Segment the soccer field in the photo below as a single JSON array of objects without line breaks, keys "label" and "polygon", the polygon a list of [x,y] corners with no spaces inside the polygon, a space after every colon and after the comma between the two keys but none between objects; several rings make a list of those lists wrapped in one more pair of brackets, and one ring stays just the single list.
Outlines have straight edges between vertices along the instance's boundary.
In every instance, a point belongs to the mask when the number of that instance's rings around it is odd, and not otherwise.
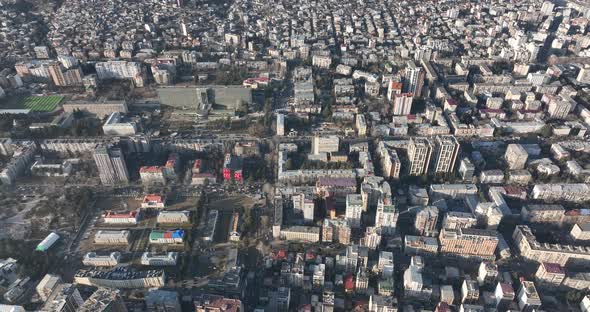
[{"label": "soccer field", "polygon": [[63,100],[63,96],[52,95],[50,96],[32,96],[26,97],[18,102],[18,106],[24,108],[29,109],[34,112],[49,112],[54,110],[57,106]]}]

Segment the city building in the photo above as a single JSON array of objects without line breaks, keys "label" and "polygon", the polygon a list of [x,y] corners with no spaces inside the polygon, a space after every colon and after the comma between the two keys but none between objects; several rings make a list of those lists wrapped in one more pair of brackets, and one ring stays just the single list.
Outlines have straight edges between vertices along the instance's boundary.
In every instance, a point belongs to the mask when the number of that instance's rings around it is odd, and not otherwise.
[{"label": "city building", "polygon": [[123,121],[123,117],[120,112],[112,112],[105,122],[102,127],[104,135],[121,136],[131,136],[137,134],[137,126],[135,122],[127,122]]},{"label": "city building", "polygon": [[181,211],[162,211],[158,212],[157,219],[158,224],[186,224],[191,222],[191,215],[190,211],[185,210]]},{"label": "city building", "polygon": [[36,293],[39,295],[40,299],[44,302],[50,297],[51,293],[55,290],[58,285],[62,283],[62,280],[60,276],[50,274],[46,274],[36,287]]},{"label": "city building", "polygon": [[434,142],[434,148],[432,153],[433,163],[432,172],[436,174],[439,173],[448,173],[453,171],[459,151],[460,147],[459,143],[455,137],[451,135],[444,135],[435,137]]},{"label": "city building", "polygon": [[320,240],[320,228],[312,226],[286,226],[281,228],[280,237],[281,239],[289,241],[317,242],[321,241]]},{"label": "city building", "polygon": [[411,112],[414,95],[413,93],[402,93],[398,94],[393,95],[393,101],[392,114],[398,116],[396,115],[402,116],[409,115]]},{"label": "city building", "polygon": [[404,81],[404,88],[407,92],[412,93],[416,95],[416,97],[421,97],[425,74],[421,67],[417,67],[413,61],[408,61],[406,67]]},{"label": "city building", "polygon": [[108,244],[109,245],[127,245],[129,242],[129,238],[130,232],[127,230],[100,230],[95,233],[94,239],[94,243],[104,245]]},{"label": "city building", "polygon": [[554,263],[564,266],[575,264],[583,265],[589,263],[590,259],[590,247],[573,245],[557,244],[540,243],[535,236],[529,227],[525,225],[517,225],[514,231],[513,236],[514,245],[516,246],[522,257],[541,263],[543,262]]},{"label": "city building", "polygon": [[442,228],[448,229],[471,228],[477,226],[477,220],[473,213],[452,211],[446,213],[442,223]]},{"label": "city building", "polygon": [[178,252],[169,252],[161,254],[152,253],[148,252],[143,252],[141,259],[141,264],[147,266],[173,266],[177,264],[178,256]]},{"label": "city building", "polygon": [[141,208],[144,209],[162,209],[166,207],[166,197],[164,196],[153,194],[147,194],[149,195],[145,195],[141,203]]},{"label": "city building", "polygon": [[348,194],[346,197],[346,208],[345,217],[353,228],[357,228],[361,226],[362,219],[363,205],[362,196],[359,194]]},{"label": "city building", "polygon": [[144,298],[147,312],[180,312],[181,310],[179,295],[177,291],[164,290],[154,289],[150,289],[147,293]]},{"label": "city building", "polygon": [[110,115],[114,112],[118,112],[122,114],[128,113],[128,108],[126,100],[107,100],[104,98],[97,101],[68,101],[62,104],[64,112],[72,113],[76,111],[81,111],[85,113],[93,114],[102,119],[102,118]]},{"label": "city building", "polygon": [[571,231],[570,232],[570,236],[574,239],[578,241],[590,241],[590,223],[583,223],[581,224],[574,224]]},{"label": "city building", "polygon": [[541,307],[542,303],[539,295],[535,286],[533,282],[524,280],[522,281],[516,297],[520,311],[531,312],[536,310]]},{"label": "city building", "polygon": [[193,299],[195,311],[196,312],[225,311],[230,312],[245,312],[243,305],[241,301],[237,299],[231,299],[223,297],[223,296],[207,294],[201,294]]},{"label": "city building", "polygon": [[40,310],[48,312],[76,312],[80,311],[80,307],[85,303],[81,296],[78,290],[77,285],[63,283],[58,285],[57,285]]},{"label": "city building", "polygon": [[93,269],[85,270],[85,269],[77,271],[74,277],[74,282],[82,285],[120,289],[137,288],[157,288],[165,286],[165,275],[164,271],[158,270],[136,271],[128,267],[119,267],[108,271]]},{"label": "city building", "polygon": [[104,288],[101,287],[96,290],[84,303],[82,306],[80,306],[78,311],[83,312],[126,312],[128,311],[124,302],[120,294],[120,290]]},{"label": "city building", "polygon": [[102,216],[105,224],[137,224],[140,219],[140,210],[138,209],[127,213],[116,213],[112,211],[106,211]]},{"label": "city building", "polygon": [[497,232],[488,230],[461,228],[457,230],[442,229],[442,230],[439,236],[440,248],[440,252],[444,254],[449,254],[462,257],[471,257],[487,259],[495,259],[495,252],[498,242]]},{"label": "city building", "polygon": [[492,284],[493,284],[498,276],[498,266],[495,264],[491,262],[486,261],[482,261],[480,264],[478,271],[478,275],[477,280],[479,284],[479,285]]},{"label": "city building", "polygon": [[503,282],[498,282],[496,286],[494,294],[496,307],[500,310],[507,310],[515,298],[515,293],[513,288],[511,284]]},{"label": "city building", "polygon": [[99,176],[103,184],[108,185],[126,183],[129,181],[129,176],[123,152],[118,148],[107,147],[106,145],[98,145],[94,151],[93,157],[98,168]]},{"label": "city building", "polygon": [[305,190],[294,194],[291,197],[293,205],[293,209],[297,215],[301,216],[305,222],[313,222],[315,210],[315,205],[313,193],[310,191]]},{"label": "city building", "polygon": [[509,144],[504,157],[507,163],[510,170],[524,169],[528,158],[528,154],[524,148],[519,144]]},{"label": "city building", "polygon": [[419,176],[427,173],[430,162],[432,152],[433,148],[431,142],[427,138],[413,137],[410,140],[408,147],[408,158],[409,164],[408,175]]},{"label": "city building", "polygon": [[462,284],[461,289],[461,302],[464,303],[475,303],[479,300],[480,294],[480,290],[477,281],[469,279],[465,279]]},{"label": "city building", "polygon": [[548,285],[558,286],[562,283],[565,278],[566,273],[564,268],[560,264],[552,263],[542,262],[539,266],[535,274],[536,281],[541,284]]},{"label": "city building", "polygon": [[416,233],[421,236],[432,236],[436,235],[437,231],[437,227],[439,212],[437,206],[428,206],[421,209],[417,212],[414,224],[414,228]]},{"label": "city building", "polygon": [[114,266],[118,265],[120,260],[121,255],[120,252],[113,252],[107,255],[99,255],[95,252],[87,252],[82,261],[85,266],[106,266],[104,267]]},{"label": "city building", "polygon": [[164,231],[156,230],[152,230],[149,236],[149,244],[184,244],[185,234],[184,230]]},{"label": "city building", "polygon": [[340,140],[338,136],[317,136],[317,135],[312,138],[312,148],[311,153],[315,155],[322,153],[331,153],[339,151],[339,146]]}]

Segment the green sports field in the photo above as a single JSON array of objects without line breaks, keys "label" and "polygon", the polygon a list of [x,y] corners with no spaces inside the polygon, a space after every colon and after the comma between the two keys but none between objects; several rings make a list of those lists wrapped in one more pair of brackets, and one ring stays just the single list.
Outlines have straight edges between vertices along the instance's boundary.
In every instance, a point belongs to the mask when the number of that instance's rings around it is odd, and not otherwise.
[{"label": "green sports field", "polygon": [[19,100],[16,105],[19,108],[24,108],[29,109],[33,112],[50,112],[54,110],[63,100],[63,96],[53,95],[48,96],[33,96],[25,97]]}]

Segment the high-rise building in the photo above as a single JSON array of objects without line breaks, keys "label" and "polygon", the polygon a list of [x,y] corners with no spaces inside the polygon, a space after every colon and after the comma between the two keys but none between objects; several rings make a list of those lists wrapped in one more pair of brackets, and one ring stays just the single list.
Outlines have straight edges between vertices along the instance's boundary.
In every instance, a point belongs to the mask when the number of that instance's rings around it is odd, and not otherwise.
[{"label": "high-rise building", "polygon": [[393,100],[396,95],[402,93],[403,85],[402,83],[392,80],[388,83],[387,97],[389,101]]},{"label": "high-rise building", "polygon": [[555,4],[550,1],[544,1],[541,7],[541,12],[544,16],[551,15],[554,9]]},{"label": "high-rise building", "polygon": [[459,151],[460,145],[456,138],[451,135],[444,135],[442,136],[438,136],[435,138],[433,155],[434,159],[433,164],[433,173],[447,173],[453,171],[457,156]]},{"label": "high-rise building", "polygon": [[65,70],[60,62],[51,62],[47,64],[47,69],[49,73],[51,79],[56,86],[83,86],[83,74],[80,68],[73,68]]},{"label": "high-rise building", "polygon": [[360,227],[361,223],[361,218],[363,210],[363,206],[362,197],[360,194],[348,194],[346,197],[346,208],[345,217],[349,222],[351,226],[356,228]]},{"label": "high-rise building", "polygon": [[410,175],[417,176],[422,175],[427,173],[428,167],[430,161],[432,150],[432,145],[430,141],[426,138],[418,137],[414,137],[410,139],[408,150],[408,155],[409,167],[408,174]]},{"label": "high-rise building", "polygon": [[425,72],[423,71],[421,67],[417,67],[413,61],[408,61],[405,74],[405,89],[407,93],[413,93],[418,99],[421,95],[422,88],[424,83]]},{"label": "high-rise building", "polygon": [[506,151],[505,155],[505,159],[507,163],[510,170],[524,169],[526,163],[528,158],[528,154],[522,145],[518,144],[509,144]]},{"label": "high-rise building", "polygon": [[415,224],[414,222],[415,231],[421,236],[430,236],[435,234],[436,232],[439,212],[437,207],[433,206],[427,206],[419,211],[416,215]]},{"label": "high-rise building", "polygon": [[292,198],[293,207],[294,211],[301,215],[306,222],[312,222],[314,218],[314,211],[315,205],[313,195],[311,192],[300,192],[293,195]]},{"label": "high-rise building", "polygon": [[385,196],[381,196],[378,200],[377,204],[377,208],[375,218],[375,226],[381,229],[383,234],[394,235],[398,218],[399,217],[399,213],[395,205],[390,198]]},{"label": "high-rise building", "polygon": [[276,293],[276,311],[286,312],[289,311],[290,299],[291,291],[290,293],[290,288],[284,287],[279,287]]},{"label": "high-rise building", "polygon": [[411,111],[414,94],[410,92],[411,93],[405,93],[395,94],[393,98],[394,98],[392,113],[394,115],[409,115]]},{"label": "high-rise building", "polygon": [[123,153],[119,148],[110,148],[105,145],[98,145],[95,150],[94,157],[99,173],[100,178],[102,183],[106,185],[120,183],[125,183],[129,181],[129,177]]},{"label": "high-rise building", "polygon": [[105,62],[98,62],[95,66],[97,75],[99,79],[132,79],[136,87],[143,87],[144,83],[144,78],[145,74],[142,67],[141,63],[136,62],[118,61],[109,61]]}]

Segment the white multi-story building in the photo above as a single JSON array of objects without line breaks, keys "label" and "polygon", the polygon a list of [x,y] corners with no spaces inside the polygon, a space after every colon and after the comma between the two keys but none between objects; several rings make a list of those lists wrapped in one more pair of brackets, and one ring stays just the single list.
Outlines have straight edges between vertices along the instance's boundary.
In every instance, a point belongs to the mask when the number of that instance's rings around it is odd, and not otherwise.
[{"label": "white multi-story building", "polygon": [[179,224],[190,223],[190,211],[182,210],[184,211],[160,211],[158,214],[157,218],[157,222],[161,224],[164,223],[175,224]]},{"label": "white multi-story building", "polygon": [[394,273],[394,267],[393,254],[392,252],[384,251],[380,251],[379,256],[379,258],[377,267],[383,278],[385,278],[392,277]]},{"label": "white multi-story building", "polygon": [[413,93],[403,93],[399,94],[395,94],[393,101],[393,106],[392,111],[393,115],[409,115],[411,111],[413,99],[414,97]]},{"label": "white multi-story building", "polygon": [[314,136],[312,140],[312,154],[316,155],[322,153],[329,153],[338,152],[339,148],[339,136],[327,136],[329,137]]},{"label": "white multi-story building", "polygon": [[148,266],[172,266],[177,264],[178,256],[178,252],[169,252],[162,254],[158,254],[147,252],[143,252],[141,259],[141,264]]},{"label": "white multi-story building", "polygon": [[94,239],[94,243],[97,244],[121,245],[126,245],[129,241],[129,231],[125,230],[117,231],[103,230],[99,230],[95,235]]},{"label": "white multi-story building", "polygon": [[408,175],[419,176],[427,173],[432,151],[432,144],[427,138],[413,137],[410,141],[408,148],[408,156],[409,166]]},{"label": "white multi-story building", "polygon": [[143,87],[144,83],[144,72],[140,63],[135,62],[121,61],[108,61],[106,62],[99,62],[95,64],[96,71],[98,78],[102,80],[107,79],[132,79],[136,87]]},{"label": "white multi-story building", "polygon": [[375,218],[375,227],[380,228],[382,234],[387,235],[394,235],[395,233],[397,222],[399,216],[399,212],[390,197],[382,196],[377,200],[377,206]]},{"label": "white multi-story building", "polygon": [[442,136],[437,136],[434,141],[433,162],[433,173],[447,173],[453,171],[457,156],[459,152],[460,147],[459,143],[455,137],[451,135],[446,135]]},{"label": "white multi-story building", "polygon": [[113,252],[107,255],[99,255],[95,252],[88,252],[84,257],[83,261],[82,261],[85,266],[114,266],[118,265],[121,255],[119,252]]},{"label": "white multi-story building", "polygon": [[312,226],[288,226],[281,228],[280,234],[280,238],[284,240],[291,241],[316,242],[320,242],[320,228]]},{"label": "white multi-story building", "polygon": [[528,158],[528,154],[522,145],[518,144],[509,144],[504,157],[507,163],[510,170],[524,169],[526,163]]},{"label": "white multi-story building", "polygon": [[349,222],[352,227],[357,228],[361,226],[361,222],[363,209],[363,205],[362,196],[359,194],[348,194],[346,197],[346,208],[345,217]]},{"label": "white multi-story building", "polygon": [[39,296],[43,302],[45,302],[58,285],[62,283],[61,277],[57,275],[47,274],[46,274],[36,287],[36,291]]},{"label": "white multi-story building", "polygon": [[117,213],[110,211],[106,211],[103,215],[103,219],[105,223],[110,224],[137,224],[140,218],[140,209],[126,213]]},{"label": "white multi-story building", "polygon": [[581,202],[590,200],[590,186],[586,184],[582,183],[572,184],[538,184],[533,187],[532,194],[533,199],[548,200],[560,200],[574,202]]},{"label": "white multi-story building", "polygon": [[113,112],[108,118],[103,125],[103,132],[105,135],[122,136],[130,136],[135,135],[137,131],[137,127],[135,122],[123,122],[121,114],[118,112]]},{"label": "white multi-story building", "polygon": [[444,220],[443,218],[442,228],[446,229],[450,229],[469,228],[477,226],[477,220],[475,216],[471,213],[452,211],[450,211],[445,214]]},{"label": "white multi-story building", "polygon": [[315,205],[314,201],[313,194],[306,192],[302,192],[293,194],[292,199],[293,207],[294,211],[303,216],[304,221],[308,222],[312,222],[314,218]]}]

